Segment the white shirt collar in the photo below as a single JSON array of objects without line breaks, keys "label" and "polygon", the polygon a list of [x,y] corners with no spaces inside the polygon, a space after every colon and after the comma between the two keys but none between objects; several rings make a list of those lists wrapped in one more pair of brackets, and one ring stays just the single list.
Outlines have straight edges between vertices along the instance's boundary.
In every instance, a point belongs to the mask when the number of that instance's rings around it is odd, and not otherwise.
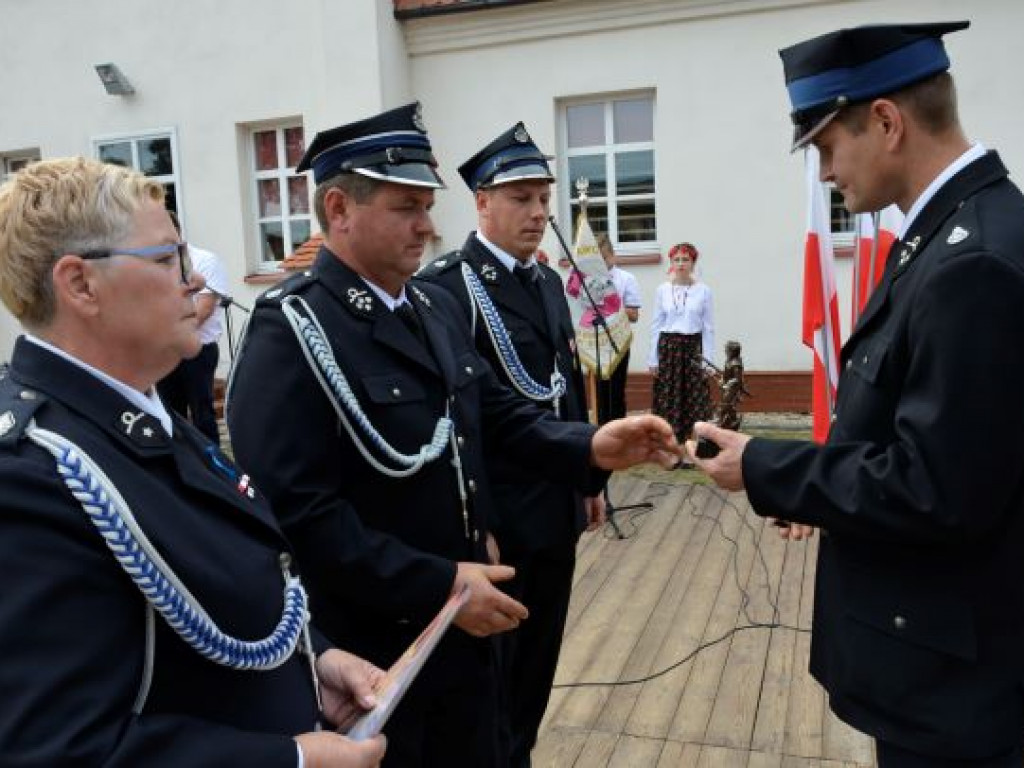
[{"label": "white shirt collar", "polygon": [[476,238],[508,269],[511,274],[517,264],[521,264],[526,267],[531,267],[537,263],[535,254],[531,255],[525,263],[519,262],[519,260],[491,242],[478,229],[475,233]]},{"label": "white shirt collar", "polygon": [[170,415],[154,388],[148,393],[143,393],[127,385],[44,340],[27,332],[23,335],[26,340],[43,348],[80,368],[113,389],[138,408],[159,421],[161,425],[169,436],[173,435],[173,423]]},{"label": "white shirt collar", "polygon": [[917,199],[906,214],[903,224],[899,233],[899,239],[903,239],[913,222],[928,202],[932,199],[942,186],[948,182],[951,178],[966,166],[984,156],[986,149],[979,143],[975,143],[941,172],[929,185]]},{"label": "white shirt collar", "polygon": [[389,293],[366,278],[360,275],[360,278],[388,308],[392,311],[399,306],[409,301],[406,294],[404,283],[398,297],[392,297]]}]

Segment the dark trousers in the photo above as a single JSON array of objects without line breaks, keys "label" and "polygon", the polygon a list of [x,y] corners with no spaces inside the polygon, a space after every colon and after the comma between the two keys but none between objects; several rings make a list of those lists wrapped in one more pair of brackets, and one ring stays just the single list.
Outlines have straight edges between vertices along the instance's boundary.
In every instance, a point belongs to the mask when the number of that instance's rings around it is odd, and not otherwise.
[{"label": "dark trousers", "polygon": [[878,741],[876,745],[877,768],[1020,768],[1024,763],[1024,750],[1019,746],[998,756],[979,759],[958,760],[924,755],[907,751],[890,743]]},{"label": "dark trousers", "polygon": [[502,661],[505,670],[507,719],[507,741],[510,755],[508,764],[512,768],[530,767],[530,754],[536,742],[537,734],[547,706],[558,661],[568,608],[575,562],[575,546],[563,551],[538,553],[522,556],[502,554],[502,561],[516,568],[516,575],[505,590],[529,609],[529,617],[517,629],[501,636]]},{"label": "dark trousers", "polygon": [[598,423],[603,424],[626,415],[626,388],[630,353],[628,349],[624,356],[609,379],[597,381],[597,403]]},{"label": "dark trousers", "polygon": [[166,377],[157,384],[158,393],[165,405],[190,421],[215,444],[219,444],[219,435],[214,406],[213,381],[219,357],[219,345],[215,342],[203,345],[199,354],[195,358],[184,360]]},{"label": "dark trousers", "polygon": [[383,728],[389,744],[382,765],[386,768],[440,768],[444,767],[505,768],[505,762],[499,746],[499,733],[501,718],[500,672],[495,638],[474,638],[452,625]]}]

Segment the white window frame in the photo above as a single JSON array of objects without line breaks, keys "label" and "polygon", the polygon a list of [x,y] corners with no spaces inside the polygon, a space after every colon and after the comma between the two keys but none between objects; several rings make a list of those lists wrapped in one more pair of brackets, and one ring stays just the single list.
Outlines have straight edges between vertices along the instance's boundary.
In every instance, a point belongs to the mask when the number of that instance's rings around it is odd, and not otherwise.
[{"label": "white window frame", "polygon": [[[604,154],[607,185],[607,195],[597,197],[587,194],[592,204],[605,204],[608,214],[608,235],[614,247],[630,255],[641,255],[659,252],[657,213],[658,190],[657,185],[657,158],[656,135],[650,141],[606,144],[570,148],[568,133],[568,108],[578,106],[599,103],[603,105],[604,133],[606,140],[614,141],[614,101],[650,99],[652,114],[652,126],[656,125],[656,89],[599,94],[562,99],[558,102],[560,155],[558,162],[559,168],[559,178],[563,180],[559,204],[562,219],[570,222],[572,218],[572,203],[577,199],[576,180],[569,177],[569,157]],[[614,161],[617,152],[652,151],[654,159],[654,193],[618,195]],[[655,240],[619,242],[618,203],[648,201],[654,202],[655,216]]]},{"label": "white window frame", "polygon": [[[263,257],[263,240],[261,224],[280,221],[282,229],[282,241],[288,244],[292,243],[291,228],[293,219],[306,219],[309,223],[310,237],[317,231],[313,207],[313,192],[312,177],[308,177],[307,185],[309,214],[291,214],[288,179],[296,175],[295,166],[286,166],[287,154],[283,131],[294,128],[305,128],[302,120],[293,119],[247,125],[245,134],[252,218],[251,230],[256,244],[254,259],[255,273],[276,273],[280,271],[282,261],[266,261]],[[257,167],[254,134],[275,131],[277,155],[277,168],[260,171]],[[277,179],[281,193],[281,215],[260,217],[259,180]]]},{"label": "white window frame", "polygon": [[[840,230],[832,229],[833,248],[852,248],[854,244],[856,235],[856,218],[854,214],[848,214],[850,221],[850,228],[845,230]],[[828,183],[826,187],[829,197],[829,215],[830,229],[832,225],[832,212],[834,204],[837,202],[836,197],[838,195],[838,202],[842,203],[842,198],[837,189],[833,183]]]},{"label": "white window frame", "polygon": [[22,167],[14,168],[18,164],[26,164],[40,160],[40,155],[38,150],[24,150],[20,151],[16,151],[0,153],[0,183],[14,175]]},{"label": "white window frame", "polygon": [[187,231],[185,218],[184,194],[178,145],[177,129],[173,127],[168,127],[141,131],[134,131],[102,135],[91,138],[93,158],[100,159],[100,145],[130,142],[132,157],[132,169],[139,170],[138,142],[158,138],[170,138],[172,174],[155,175],[146,177],[163,185],[173,184],[175,191],[175,201],[178,217],[183,231]]}]

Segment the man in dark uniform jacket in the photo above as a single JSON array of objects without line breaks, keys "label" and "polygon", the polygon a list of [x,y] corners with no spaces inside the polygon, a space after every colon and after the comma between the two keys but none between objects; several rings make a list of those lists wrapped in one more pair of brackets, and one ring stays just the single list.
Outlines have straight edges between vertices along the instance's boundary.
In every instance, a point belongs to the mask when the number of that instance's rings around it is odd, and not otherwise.
[{"label": "man in dark uniform jacket", "polygon": [[876,738],[879,766],[1021,766],[1024,734],[1024,423],[1024,407],[1006,396],[1024,380],[1024,199],[997,155],[967,141],[960,127],[942,34],[969,26],[965,23],[862,27],[829,34],[781,51],[797,127],[797,145],[813,142],[821,152],[823,179],[835,182],[851,212],[873,211],[895,202],[906,215],[904,229],[888,259],[885,274],[844,348],[834,422],[826,445],[755,439],[701,424],[696,431],[722,446],[720,457],[700,463],[724,488],[745,488],[756,513],[821,528],[810,669],[827,690],[836,715]]},{"label": "man in dark uniform jacket", "polygon": [[660,448],[672,449],[672,438],[661,420],[623,421],[597,432],[588,425],[561,423],[501,386],[474,348],[469,329],[454,298],[444,289],[411,279],[434,229],[429,214],[440,181],[417,104],[317,134],[297,170],[313,169],[316,184],[315,207],[326,240],[311,270],[266,293],[257,303],[229,391],[228,421],[237,457],[276,506],[284,528],[301,556],[319,627],[382,666],[391,665],[452,593],[469,584],[470,598],[386,726],[389,765],[499,765],[497,735],[498,680],[491,634],[514,628],[528,612],[492,584],[513,576],[512,568],[487,564],[486,543],[493,506],[484,461],[485,453],[508,453],[540,476],[565,478],[578,488],[594,492],[606,478],[591,462],[609,469],[658,456]]},{"label": "man in dark uniform jacket", "polygon": [[[27,332],[16,342],[10,367],[0,368],[0,674],[0,762],[5,766],[253,766],[362,768],[379,764],[384,740],[356,743],[318,725],[317,695],[305,627],[308,617],[287,543],[263,497],[215,445],[159,401],[155,382],[200,347],[192,298],[204,285],[183,257],[186,253],[164,209],[162,186],[129,169],[75,158],[44,161],[28,167],[0,189],[0,296]],[[321,642],[317,663],[326,716],[337,723],[354,692],[366,696],[382,672]]]},{"label": "man in dark uniform jacket", "polygon": [[[575,349],[574,329],[559,273],[536,260],[536,253],[547,225],[553,177],[545,157],[520,121],[460,166],[459,174],[475,196],[479,229],[469,235],[462,249],[438,258],[419,273],[421,277],[444,285],[456,296],[474,330],[477,348],[505,384],[567,421],[588,420],[584,384]],[[501,562],[517,569],[507,591],[530,610],[531,620],[501,639],[509,702],[511,766],[528,766],[555,675],[570,597],[577,539],[584,526],[598,527],[603,517],[603,496],[584,498],[566,481],[536,482],[530,472],[511,457],[498,453],[488,456],[487,468],[499,517],[492,526]],[[553,374],[559,376],[563,386],[553,386]]]}]

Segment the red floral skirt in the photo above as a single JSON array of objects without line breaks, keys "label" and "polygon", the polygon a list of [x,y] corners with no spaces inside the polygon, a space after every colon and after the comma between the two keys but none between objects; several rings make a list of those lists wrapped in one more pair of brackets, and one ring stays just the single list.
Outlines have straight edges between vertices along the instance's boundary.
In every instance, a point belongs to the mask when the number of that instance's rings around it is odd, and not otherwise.
[{"label": "red floral skirt", "polygon": [[712,414],[711,396],[708,381],[703,369],[702,357],[701,334],[662,333],[658,336],[658,368],[654,378],[653,391],[653,412],[662,417],[672,425],[677,438],[681,441],[689,438],[694,422],[700,420],[708,420]]}]

